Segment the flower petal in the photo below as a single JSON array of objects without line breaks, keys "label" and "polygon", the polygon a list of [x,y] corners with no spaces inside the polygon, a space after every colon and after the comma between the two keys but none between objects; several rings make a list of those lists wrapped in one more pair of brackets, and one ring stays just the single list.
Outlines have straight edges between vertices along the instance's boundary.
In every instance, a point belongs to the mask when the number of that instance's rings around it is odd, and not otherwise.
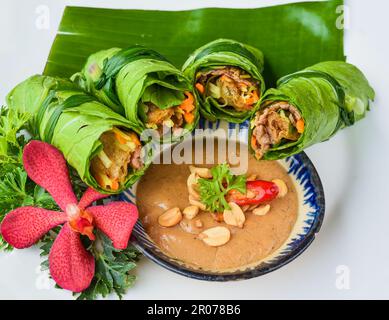
[{"label": "flower petal", "polygon": [[64,223],[67,219],[66,215],[62,212],[53,211],[35,207],[27,206],[18,208],[8,213],[3,220],[0,227],[0,232],[5,240],[14,247],[19,249],[29,247],[35,243],[52,228],[60,224]]},{"label": "flower petal", "polygon": [[95,262],[94,258],[84,247],[78,233],[73,232],[67,222],[63,227],[53,244],[49,257],[49,266],[51,276],[60,287],[75,292],[80,292],[88,288],[94,276],[95,268]]},{"label": "flower petal", "polygon": [[68,170],[65,159],[60,151],[50,144],[44,142],[33,140],[25,146],[23,154],[23,161],[25,169],[29,177],[36,183],[48,191],[63,211],[66,211],[66,204],[77,204],[77,199],[73,192],[69,177]]},{"label": "flower petal", "polygon": [[82,210],[83,210],[90,205],[95,201],[105,198],[109,196],[108,194],[103,194],[96,191],[92,188],[89,187],[85,192],[80,200],[78,207]]},{"label": "flower petal", "polygon": [[124,249],[126,248],[134,225],[138,218],[138,211],[135,205],[125,202],[112,202],[103,206],[93,206],[86,209],[89,213],[93,214],[95,226],[105,233],[112,241],[115,248],[120,249]]}]

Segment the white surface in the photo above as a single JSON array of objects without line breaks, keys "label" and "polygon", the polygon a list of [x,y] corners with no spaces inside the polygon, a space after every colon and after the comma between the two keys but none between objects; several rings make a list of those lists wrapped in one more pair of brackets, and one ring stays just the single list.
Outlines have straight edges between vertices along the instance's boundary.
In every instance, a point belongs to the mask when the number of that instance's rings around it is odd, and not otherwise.
[{"label": "white surface", "polygon": [[[320,174],[325,190],[327,206],[325,221],[317,238],[308,250],[295,261],[277,271],[261,277],[245,281],[225,283],[215,283],[193,280],[171,273],[144,258],[137,269],[138,279],[135,287],[128,292],[126,299],[312,299],[389,298],[388,282],[389,278],[389,214],[388,205],[389,195],[387,166],[389,162],[389,109],[385,103],[389,98],[387,77],[389,73],[387,59],[389,52],[387,39],[389,2],[382,0],[352,0],[346,2],[349,12],[349,27],[346,31],[345,47],[348,60],[362,69],[377,93],[376,101],[366,119],[349,129],[342,131],[329,141],[306,150]],[[236,7],[237,1],[127,1],[83,1],[1,0],[0,5],[0,94],[1,100],[13,86],[32,74],[42,71],[65,4],[89,6],[108,6],[116,8],[181,9],[215,6]],[[38,271],[40,259],[36,249],[16,250],[10,254],[0,253],[0,299],[61,299],[72,298],[68,291],[54,289],[46,276]],[[50,11],[50,29],[36,29],[37,8],[46,4]],[[349,269],[349,289],[339,290],[336,285],[343,264]],[[290,2],[286,1],[239,1],[240,7],[255,7]]]}]

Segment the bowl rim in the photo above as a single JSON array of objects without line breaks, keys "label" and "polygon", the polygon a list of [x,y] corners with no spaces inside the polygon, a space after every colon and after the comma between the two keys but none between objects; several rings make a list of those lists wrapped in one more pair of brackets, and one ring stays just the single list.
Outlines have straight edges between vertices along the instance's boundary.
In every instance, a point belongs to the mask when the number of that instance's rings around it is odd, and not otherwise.
[{"label": "bowl rim", "polygon": [[304,165],[308,170],[310,174],[310,179],[316,195],[316,201],[318,208],[315,221],[309,231],[295,248],[289,253],[282,256],[275,261],[267,263],[267,266],[259,268],[260,264],[254,268],[232,273],[212,273],[205,271],[190,269],[183,265],[181,266],[157,255],[151,250],[142,244],[142,241],[139,241],[136,230],[132,235],[131,239],[134,246],[145,256],[157,264],[177,274],[185,276],[194,279],[208,281],[215,281],[222,282],[248,279],[261,276],[276,270],[286,265],[294,260],[298,257],[308,248],[315,238],[315,235],[319,232],[322,225],[325,213],[325,200],[324,191],[320,177],[314,165],[304,151],[293,156],[300,156]]}]

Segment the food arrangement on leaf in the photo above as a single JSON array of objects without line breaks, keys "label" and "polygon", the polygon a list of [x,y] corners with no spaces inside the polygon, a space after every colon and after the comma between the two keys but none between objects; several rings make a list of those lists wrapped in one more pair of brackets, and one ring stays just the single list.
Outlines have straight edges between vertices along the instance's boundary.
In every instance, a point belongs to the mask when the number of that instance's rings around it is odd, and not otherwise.
[{"label": "food arrangement on leaf", "polygon": [[189,82],[178,69],[171,64],[160,54],[150,49],[140,46],[132,46],[125,49],[114,48],[97,52],[89,57],[82,71],[73,75],[72,78],[80,87],[94,95],[114,111],[121,114],[141,128],[155,129],[162,137],[170,128],[172,141],[178,140],[185,132],[192,131],[197,124],[199,116],[197,102],[194,97],[192,87]]},{"label": "food arrangement on leaf", "polygon": [[238,123],[242,122],[250,116],[253,110],[258,103],[265,88],[265,83],[261,73],[263,71],[264,59],[262,52],[258,49],[232,40],[220,39],[209,43],[198,49],[190,56],[183,66],[183,71],[193,83],[196,89],[196,94],[201,106],[201,114],[206,118],[212,121],[219,119]]},{"label": "food arrangement on leaf", "polygon": [[[303,150],[315,144],[328,140],[343,128],[351,126],[365,117],[374,97],[374,91],[361,71],[343,60],[342,31],[336,30],[324,40],[329,45],[311,57],[304,54],[283,58],[279,55],[285,51],[285,25],[276,30],[268,21],[262,27],[269,32],[261,33],[253,30],[245,34],[234,30],[242,25],[228,25],[229,34],[212,28],[207,9],[188,11],[207,27],[194,36],[184,36],[174,28],[174,34],[165,24],[176,25],[187,12],[169,13],[153,12],[164,24],[156,29],[156,23],[144,24],[145,32],[128,28],[137,22],[124,16],[136,14],[140,21],[149,21],[151,13],[81,8],[73,8],[74,16],[67,10],[56,39],[44,75],[35,75],[18,84],[8,95],[0,114],[0,249],[8,250],[28,248],[37,243],[48,260],[43,263],[58,286],[77,293],[79,299],[94,299],[114,292],[121,297],[136,279],[132,271],[141,252],[168,269],[193,278],[216,281],[246,279],[273,271],[299,256],[313,240],[320,227],[324,214],[324,195],[319,176]],[[159,156],[149,144],[162,144],[171,151],[188,137],[196,138],[198,125],[201,129],[240,128],[245,134],[237,143],[247,151],[247,171],[238,173],[230,161],[219,161],[212,152],[207,155],[215,162],[169,164],[151,163]],[[308,10],[325,25],[334,23],[334,3],[303,4],[233,12],[240,22],[249,17],[255,22],[266,15],[288,14],[300,6]],[[307,46],[316,49],[318,36],[310,37],[310,25],[293,22],[288,28],[306,31]],[[99,11],[86,26],[80,21],[82,33],[71,36],[83,11]],[[102,24],[102,43],[93,43],[89,29]],[[121,21],[125,36],[114,35],[117,21]],[[172,53],[173,64],[153,47]],[[221,150],[223,155],[243,155],[225,148]],[[230,16],[231,9],[210,9]],[[192,26],[196,20],[189,14],[188,25]],[[163,41],[152,37],[164,32]],[[156,134],[156,140],[145,134],[150,131]],[[272,77],[280,78],[272,89]],[[134,240],[135,248],[130,242],[131,233]],[[280,74],[273,70],[291,71]],[[237,40],[224,38],[228,34]]]},{"label": "food arrangement on leaf", "polygon": [[250,136],[251,147],[257,159],[266,159],[270,160],[283,158],[299,152],[312,145],[329,139],[341,129],[352,125],[357,121],[365,117],[370,101],[374,100],[374,91],[361,71],[351,64],[340,61],[329,61],[316,64],[301,71],[285,76],[278,80],[276,88],[269,89],[261,101],[261,105],[252,117],[250,124],[251,131]]},{"label": "food arrangement on leaf", "polygon": [[32,134],[41,140],[50,143],[62,151],[69,164],[75,169],[82,180],[94,189],[106,193],[116,193],[133,184],[143,173],[147,165],[141,158],[141,143],[139,137],[141,129],[82,91],[68,80],[36,75],[17,85],[7,96],[7,105],[9,109],[22,113],[27,113],[31,115],[29,122],[32,129]]}]

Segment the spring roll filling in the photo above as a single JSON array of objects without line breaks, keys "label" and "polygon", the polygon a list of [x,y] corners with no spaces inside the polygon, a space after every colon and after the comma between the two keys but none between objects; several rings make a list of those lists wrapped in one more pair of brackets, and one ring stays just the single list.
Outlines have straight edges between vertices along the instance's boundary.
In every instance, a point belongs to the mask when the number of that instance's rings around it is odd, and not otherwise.
[{"label": "spring roll filling", "polygon": [[146,113],[147,117],[146,127],[152,129],[158,130],[160,134],[164,133],[166,129],[170,129],[175,133],[179,133],[183,129],[186,124],[192,124],[195,118],[194,111],[195,113],[195,103],[193,95],[189,92],[185,92],[185,98],[180,105],[169,107],[171,108],[162,109],[150,102],[146,102],[145,104],[147,111]]},{"label": "spring roll filling", "polygon": [[263,106],[260,111],[256,113],[251,125],[253,129],[251,144],[257,159],[261,159],[266,152],[271,148],[276,146],[284,142],[297,141],[303,132],[304,130],[304,122],[297,108],[285,101],[275,101]]},{"label": "spring roll filling", "polygon": [[259,82],[253,79],[250,74],[237,67],[227,66],[208,70],[199,71],[196,76],[196,88],[203,97],[212,97],[217,101],[220,107],[230,108],[231,109],[240,112],[251,110],[258,101],[260,96]]},{"label": "spring roll filling", "polygon": [[142,146],[137,135],[133,132],[124,131],[117,128],[111,130],[103,133],[99,139],[102,144],[103,148],[91,161],[91,172],[94,178],[103,189],[112,190],[114,191],[119,189],[126,180],[129,173],[140,169],[143,165],[141,157],[141,150]]}]

